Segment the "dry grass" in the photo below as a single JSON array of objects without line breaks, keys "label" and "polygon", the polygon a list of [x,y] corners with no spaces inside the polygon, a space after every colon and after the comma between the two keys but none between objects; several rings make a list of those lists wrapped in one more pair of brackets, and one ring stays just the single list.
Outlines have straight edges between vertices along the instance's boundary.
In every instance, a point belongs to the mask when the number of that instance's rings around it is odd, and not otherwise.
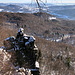
[{"label": "dry grass", "polygon": [[[12,13],[0,13],[0,15],[3,14],[3,15],[5,18],[3,26],[0,26],[0,46],[3,46],[3,40],[8,37],[15,35],[16,35],[17,31],[16,30],[18,29],[16,25],[15,28],[9,28],[9,25],[5,25],[5,22],[12,22],[12,23],[14,22],[15,24],[19,22],[19,24],[22,28],[24,25],[25,31],[25,33],[30,34],[43,35],[48,36],[46,35],[50,36],[50,33],[53,32],[65,33],[69,33],[70,32],[75,33],[75,28],[74,30],[75,24],[75,22],[73,21],[59,20],[59,19],[56,21],[51,21],[45,20],[45,19],[41,17],[41,18],[38,16],[33,15],[35,14],[24,14],[14,13],[14,14]],[[35,35],[36,41],[37,42],[35,42],[41,52],[41,56],[39,60],[40,64],[40,71],[41,75],[52,75],[52,73],[55,73],[55,75],[75,75],[74,71],[75,69],[73,66],[69,65],[67,65],[71,62],[75,62],[74,58],[75,56],[75,47],[62,43],[57,43],[48,41],[44,39],[39,38],[36,36]],[[62,55],[66,55],[68,56],[64,58],[64,57],[59,55],[59,56],[57,55],[61,52],[60,51],[62,52]],[[9,63],[5,65],[5,69],[7,67]],[[69,55],[69,52],[73,54],[71,55]],[[7,71],[9,70],[9,68],[6,70],[4,71]],[[11,61],[13,62],[14,57]],[[12,27],[11,23],[10,26]],[[1,57],[0,60],[2,59]]]},{"label": "dry grass", "polygon": [[[75,56],[74,54],[75,54],[75,50],[74,52],[75,48],[75,47],[73,47],[69,45],[62,43],[57,43],[48,41],[43,39],[37,38],[36,43],[38,47],[41,51],[40,65],[40,69],[41,75],[51,75],[51,72],[55,72],[55,75],[57,75],[58,72],[58,75],[62,74],[60,75],[67,75],[65,74],[69,75],[67,74],[74,75],[75,74],[74,71],[74,67],[70,65],[70,63],[71,61],[75,62],[75,60],[73,61],[73,60]],[[62,56],[58,56],[58,54],[61,50],[62,54]],[[72,55],[69,55],[69,52],[74,53]],[[66,55],[67,55],[67,57],[63,57]]]},{"label": "dry grass", "polygon": [[15,31],[17,33],[15,28],[14,30],[9,28],[9,27],[4,26],[0,26],[0,46],[3,46],[3,42],[5,38],[6,39],[8,37],[16,35],[15,34]]},{"label": "dry grass", "polygon": [[41,16],[37,16],[38,14],[39,13],[34,14],[24,13],[25,14],[19,13],[0,13],[0,15],[4,15],[2,16],[6,18],[5,19],[3,18],[5,22],[9,22],[13,23],[18,24],[17,27],[24,27],[25,29],[25,33],[35,34],[40,35],[44,35],[45,33],[45,31],[49,31],[48,34],[49,37],[51,32],[55,33],[58,32],[63,34],[66,33],[64,34],[69,33],[75,33],[75,28],[74,30],[75,25],[75,21],[64,20],[60,19],[56,19],[56,21],[48,20],[48,17],[53,16],[51,15],[43,13],[45,14],[42,13]]}]

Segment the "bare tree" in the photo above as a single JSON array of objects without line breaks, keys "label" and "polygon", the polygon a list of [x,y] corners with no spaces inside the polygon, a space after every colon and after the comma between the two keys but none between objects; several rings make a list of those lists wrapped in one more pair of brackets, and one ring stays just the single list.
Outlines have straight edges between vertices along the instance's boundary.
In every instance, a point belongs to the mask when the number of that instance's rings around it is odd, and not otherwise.
[{"label": "bare tree", "polygon": [[36,0],[39,10],[39,12],[41,12],[41,8],[40,4],[38,0]]},{"label": "bare tree", "polygon": [[[40,14],[42,12],[43,6],[42,8],[41,3],[45,6],[47,5],[41,0],[35,0],[38,6]],[[47,2],[47,0],[44,1]]]}]

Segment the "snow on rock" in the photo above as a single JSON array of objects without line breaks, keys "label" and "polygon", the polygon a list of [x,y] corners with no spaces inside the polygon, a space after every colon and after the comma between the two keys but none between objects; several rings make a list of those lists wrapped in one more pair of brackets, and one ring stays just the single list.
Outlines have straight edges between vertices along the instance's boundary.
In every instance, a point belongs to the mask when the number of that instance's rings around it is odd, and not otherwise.
[{"label": "snow on rock", "polygon": [[63,40],[71,37],[69,34],[65,34],[63,37]]},{"label": "snow on rock", "polygon": [[2,53],[3,49],[1,47],[0,50],[0,55]]},{"label": "snow on rock", "polygon": [[49,17],[49,20],[56,20],[56,17]]},{"label": "snow on rock", "polygon": [[36,61],[35,64],[36,67],[39,68],[39,62]]},{"label": "snow on rock", "polygon": [[0,9],[0,12],[4,10],[5,9]]},{"label": "snow on rock", "polygon": [[34,50],[38,50],[38,48],[34,43]]},{"label": "snow on rock", "polygon": [[61,42],[62,40],[62,38],[58,39],[56,39],[56,42]]}]

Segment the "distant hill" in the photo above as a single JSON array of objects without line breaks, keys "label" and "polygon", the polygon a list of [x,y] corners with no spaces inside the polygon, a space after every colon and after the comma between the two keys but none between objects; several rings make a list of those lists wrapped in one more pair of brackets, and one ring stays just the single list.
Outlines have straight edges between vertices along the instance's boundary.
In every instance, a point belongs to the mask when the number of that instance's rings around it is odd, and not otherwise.
[{"label": "distant hill", "polygon": [[29,12],[29,10],[18,5],[12,4],[8,4],[6,5],[0,5],[0,10],[1,8],[0,12],[15,12],[13,13],[21,12],[19,13]]},{"label": "distant hill", "polygon": [[[71,20],[75,20],[75,13],[74,15],[75,9],[75,5],[73,4],[74,5],[69,5],[65,4],[67,5],[61,4],[62,5],[51,4],[47,4],[45,5],[41,4],[41,6],[42,10],[40,11],[44,12],[54,15],[59,18],[62,18]],[[39,11],[37,4],[33,3],[29,4],[25,3],[27,4],[23,3],[0,3],[0,12],[7,12],[20,13],[35,13]]]},{"label": "distant hill", "polygon": [[51,11],[51,14],[58,16],[57,17],[66,19],[75,20],[74,16],[75,17],[74,11],[75,13],[75,5],[65,5],[61,4],[63,5],[53,6],[49,6],[49,11]]}]

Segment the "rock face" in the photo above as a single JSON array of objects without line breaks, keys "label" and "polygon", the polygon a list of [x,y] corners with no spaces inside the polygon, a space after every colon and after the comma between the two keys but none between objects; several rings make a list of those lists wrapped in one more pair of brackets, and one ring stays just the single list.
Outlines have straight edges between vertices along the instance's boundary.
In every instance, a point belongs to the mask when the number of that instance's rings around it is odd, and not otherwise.
[{"label": "rock face", "polygon": [[4,40],[4,45],[6,49],[6,50],[14,48],[14,41],[15,37],[13,36],[9,37]]},{"label": "rock face", "polygon": [[0,64],[0,68],[1,66],[0,71],[1,71],[0,74],[5,75],[39,75],[39,65],[38,60],[40,52],[37,47],[36,45],[31,43],[29,39],[28,43],[30,44],[26,45],[28,46],[22,47],[24,45],[20,46],[19,47],[19,43],[14,40],[17,40],[13,37],[8,37],[10,38],[6,38],[4,41],[4,48],[0,48],[0,56],[1,56],[0,60],[2,60]]},{"label": "rock face", "polygon": [[5,74],[10,71],[13,67],[10,61],[11,57],[11,55],[7,52],[5,52],[7,51],[2,48],[0,48],[0,74],[4,75]]}]

